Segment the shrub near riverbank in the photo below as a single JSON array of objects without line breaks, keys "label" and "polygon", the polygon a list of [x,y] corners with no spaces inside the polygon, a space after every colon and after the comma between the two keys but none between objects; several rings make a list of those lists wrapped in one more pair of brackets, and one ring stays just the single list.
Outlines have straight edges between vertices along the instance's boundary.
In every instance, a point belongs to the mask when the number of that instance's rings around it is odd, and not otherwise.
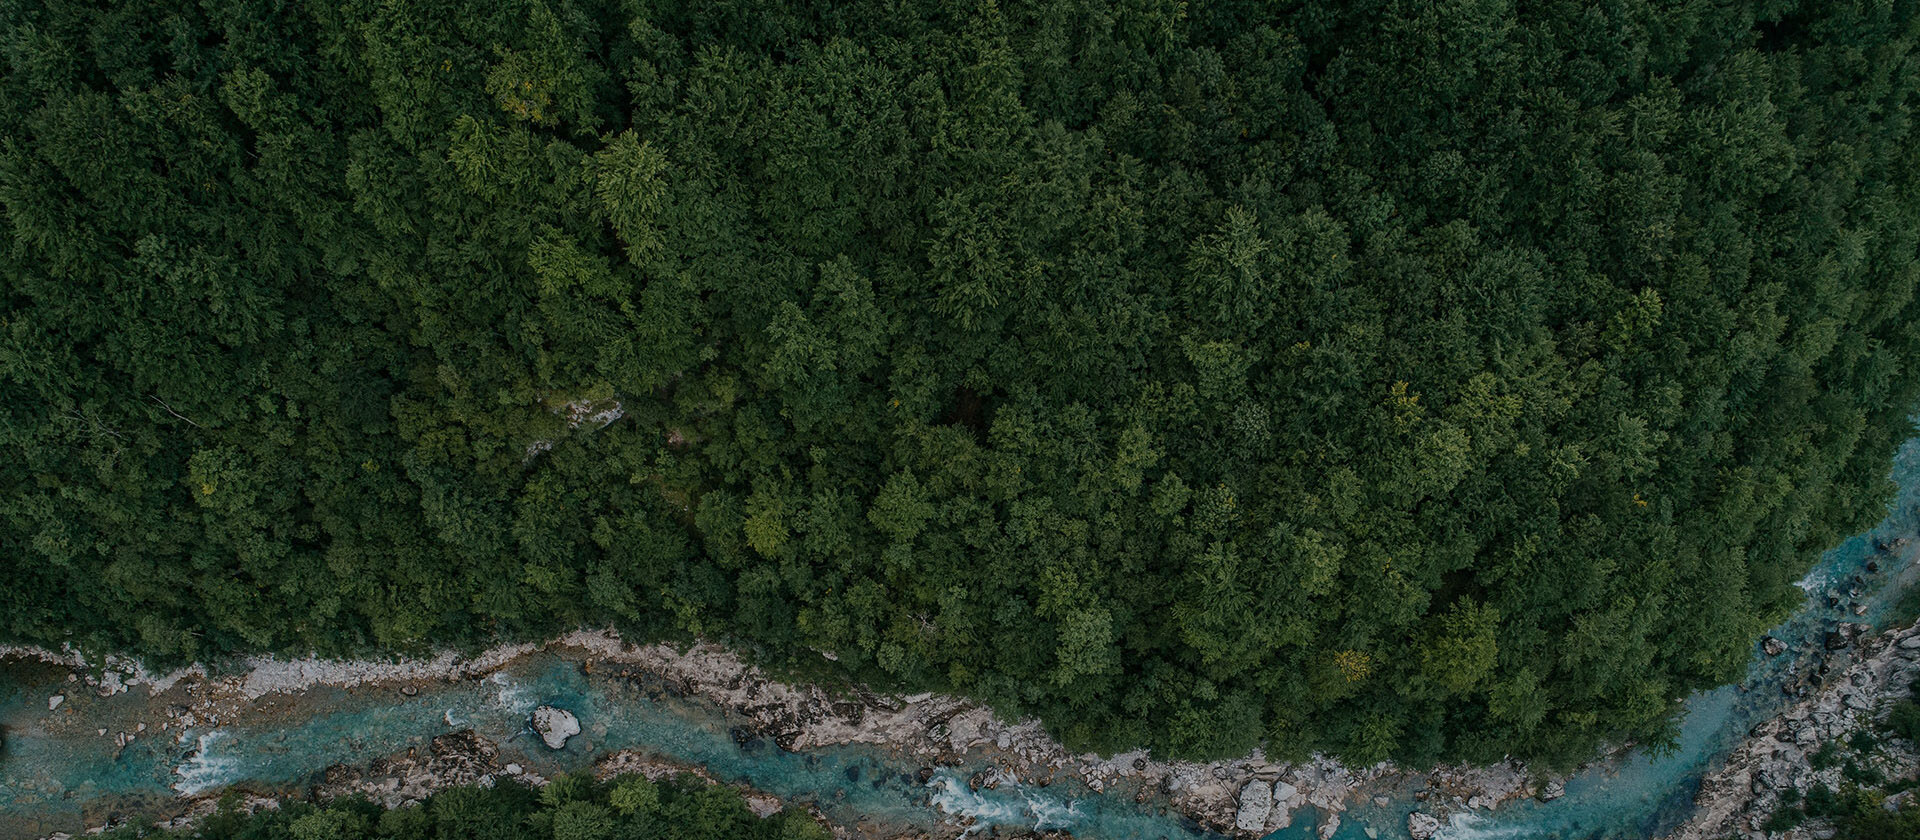
[{"label": "shrub near riverbank", "polygon": [[660,782],[629,775],[598,783],[586,774],[557,776],[538,790],[503,778],[488,787],[461,787],[440,791],[418,805],[389,809],[361,800],[342,800],[319,805],[297,801],[245,814],[226,807],[194,825],[170,831],[128,826],[104,836],[113,840],[176,838],[183,840],[513,840],[828,840],[832,833],[805,813],[791,809],[763,819],[755,816],[736,791],[687,776]]}]

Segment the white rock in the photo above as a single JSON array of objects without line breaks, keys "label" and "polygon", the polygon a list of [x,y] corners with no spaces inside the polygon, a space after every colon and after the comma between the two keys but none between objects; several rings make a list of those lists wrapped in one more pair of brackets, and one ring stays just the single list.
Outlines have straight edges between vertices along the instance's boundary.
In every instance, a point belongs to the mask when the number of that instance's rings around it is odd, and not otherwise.
[{"label": "white rock", "polygon": [[571,712],[551,706],[540,706],[534,710],[531,720],[531,726],[549,748],[558,750],[564,747],[568,738],[581,732],[581,728],[577,719]]},{"label": "white rock", "polygon": [[1336,812],[1327,814],[1317,830],[1317,836],[1322,840],[1330,840],[1337,832],[1342,822],[1340,814]]},{"label": "white rock", "polygon": [[1407,817],[1407,830],[1412,840],[1429,840],[1439,831],[1440,823],[1436,817],[1422,812],[1414,812]]},{"label": "white rock", "polygon": [[1256,781],[1246,785],[1240,793],[1235,825],[1238,830],[1245,833],[1262,834],[1273,806],[1273,789],[1265,783]]},{"label": "white rock", "polygon": [[1920,634],[1915,634],[1902,639],[1898,643],[1898,647],[1902,649],[1911,650],[1920,649]]},{"label": "white rock", "polygon": [[48,709],[50,712],[55,710],[63,703],[65,699],[64,695],[56,694],[48,698]]},{"label": "white rock", "polygon": [[509,763],[504,768],[507,773],[513,775],[519,775],[522,771],[523,768],[518,763]]}]

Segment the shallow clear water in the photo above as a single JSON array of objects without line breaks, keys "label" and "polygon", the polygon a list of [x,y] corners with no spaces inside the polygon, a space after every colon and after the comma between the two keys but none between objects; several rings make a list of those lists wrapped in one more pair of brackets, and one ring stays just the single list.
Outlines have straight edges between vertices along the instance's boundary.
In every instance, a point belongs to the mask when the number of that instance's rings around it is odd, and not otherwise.
[{"label": "shallow clear water", "polygon": [[[173,796],[239,784],[265,791],[295,791],[335,763],[361,763],[423,745],[437,735],[468,727],[501,745],[501,764],[514,760],[542,773],[586,767],[609,751],[632,748],[708,768],[713,774],[788,798],[816,803],[838,821],[927,826],[964,814],[984,825],[1068,830],[1098,839],[1199,837],[1188,822],[1152,804],[1136,805],[1131,790],[1099,795],[1074,782],[970,791],[964,780],[985,765],[941,769],[927,785],[912,778],[919,764],[877,748],[843,747],[788,753],[761,739],[738,743],[728,732],[741,723],[711,704],[676,697],[658,684],[614,674],[585,675],[577,662],[555,652],[532,655],[483,680],[429,685],[413,698],[385,689],[316,688],[302,697],[277,699],[226,727],[160,733],[168,696],[150,700],[141,688],[110,698],[95,697],[54,670],[19,664],[0,669],[0,722],[7,730],[6,751],[0,759],[0,836],[25,836],[96,823],[113,812],[159,811]],[[1873,544],[1920,533],[1920,440],[1903,447],[1892,470],[1901,492],[1885,522],[1829,551],[1806,581],[1810,606],[1774,632],[1797,647],[1778,659],[1757,654],[1747,683],[1692,697],[1675,752],[1658,758],[1640,753],[1573,778],[1564,797],[1551,803],[1523,802],[1458,820],[1441,835],[1448,838],[1639,838],[1655,835],[1685,818],[1698,778],[1756,722],[1776,713],[1787,700],[1779,688],[1788,668],[1806,662],[1805,644],[1842,621],[1879,621],[1898,587],[1879,584],[1914,573],[1909,552],[1878,553]],[[1410,787],[1367,792],[1344,817],[1338,838],[1403,837],[1406,815],[1416,807]],[[523,728],[528,712],[542,702],[573,710],[584,728],[561,752],[549,751]],[[1864,620],[1826,604],[1826,592],[1847,589],[1862,575],[1870,611]],[[1316,815],[1305,809],[1274,840],[1311,837]],[[115,748],[113,732],[133,732],[142,721],[150,728],[124,749]],[[58,692],[69,698],[57,712],[47,712],[47,697]],[[1865,575],[1864,564],[1878,557],[1879,575]],[[1367,800],[1375,793],[1391,797],[1384,809]]]}]

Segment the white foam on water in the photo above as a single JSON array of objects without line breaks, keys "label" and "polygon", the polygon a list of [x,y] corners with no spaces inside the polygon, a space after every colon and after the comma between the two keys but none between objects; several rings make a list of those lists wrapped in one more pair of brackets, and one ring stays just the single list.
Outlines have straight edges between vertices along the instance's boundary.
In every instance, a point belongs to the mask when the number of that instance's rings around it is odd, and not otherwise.
[{"label": "white foam on water", "polygon": [[489,681],[499,687],[495,701],[514,715],[530,714],[538,704],[538,699],[531,692],[504,673],[497,672],[489,677]]},{"label": "white foam on water", "polygon": [[1069,800],[1064,803],[1055,798],[1036,796],[1023,787],[1019,790],[1027,803],[1029,812],[1036,819],[1033,827],[1035,831],[1062,830],[1074,827],[1084,815],[1079,809],[1079,803],[1075,800]]},{"label": "white foam on water", "polygon": [[1505,840],[1509,838],[1530,838],[1538,835],[1538,827],[1522,825],[1489,825],[1493,821],[1485,815],[1471,813],[1456,813],[1434,836],[1436,840]]},{"label": "white foam on water", "polygon": [[1810,596],[1817,591],[1827,588],[1835,578],[1836,572],[1823,562],[1815,565],[1804,577],[1794,584]]},{"label": "white foam on water", "polygon": [[455,717],[453,710],[449,708],[444,711],[443,718],[446,724],[450,728],[457,728],[463,724]]},{"label": "white foam on water", "polygon": [[196,795],[205,791],[230,784],[237,780],[242,766],[241,760],[234,756],[215,756],[212,752],[213,746],[228,735],[224,731],[216,730],[198,736],[196,749],[188,759],[174,769],[174,773],[178,778],[171,787],[182,795]]},{"label": "white foam on water", "polygon": [[936,790],[929,799],[942,812],[975,820],[964,834],[969,835],[995,825],[1030,824],[1037,831],[1069,829],[1085,817],[1077,801],[1066,801],[1037,795],[1024,786],[1016,786],[1019,801],[1002,798],[990,798],[970,789],[968,785],[954,776],[944,774],[928,784]]},{"label": "white foam on water", "polygon": [[936,789],[931,798],[932,803],[942,812],[975,820],[974,824],[966,830],[965,835],[969,835],[995,824],[1011,824],[1024,821],[1027,809],[1017,806],[1011,802],[997,802],[982,796],[977,792],[970,790],[966,784],[951,776],[943,775],[928,784]]}]

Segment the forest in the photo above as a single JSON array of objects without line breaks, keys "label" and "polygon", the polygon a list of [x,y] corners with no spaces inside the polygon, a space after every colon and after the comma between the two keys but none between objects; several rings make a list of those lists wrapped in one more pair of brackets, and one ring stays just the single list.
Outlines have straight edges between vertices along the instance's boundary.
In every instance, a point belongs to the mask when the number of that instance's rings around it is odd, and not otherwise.
[{"label": "forest", "polygon": [[946,690],[1044,721],[1073,748],[1184,757],[1336,755],[1350,763],[1582,759],[1606,743],[1670,741],[1680,698],[1739,677],[1761,633],[1803,599],[1794,583],[1822,550],[1886,512],[1889,463],[1920,394],[1919,0],[1275,0],[201,0],[0,0],[0,641],[129,653],[162,664],[248,653],[408,653],[612,625],[631,639],[721,639],[771,667],[896,690]]},{"label": "forest", "polygon": [[735,789],[705,783],[692,776],[656,781],[629,774],[598,782],[587,774],[562,774],[536,790],[512,780],[497,780],[485,787],[469,786],[444,789],[418,804],[389,809],[365,800],[343,799],[320,805],[294,800],[248,813],[223,800],[220,810],[190,828],[171,832],[136,823],[102,835],[105,840],[831,840],[831,832],[804,812],[791,807],[765,819],[756,817]]}]

